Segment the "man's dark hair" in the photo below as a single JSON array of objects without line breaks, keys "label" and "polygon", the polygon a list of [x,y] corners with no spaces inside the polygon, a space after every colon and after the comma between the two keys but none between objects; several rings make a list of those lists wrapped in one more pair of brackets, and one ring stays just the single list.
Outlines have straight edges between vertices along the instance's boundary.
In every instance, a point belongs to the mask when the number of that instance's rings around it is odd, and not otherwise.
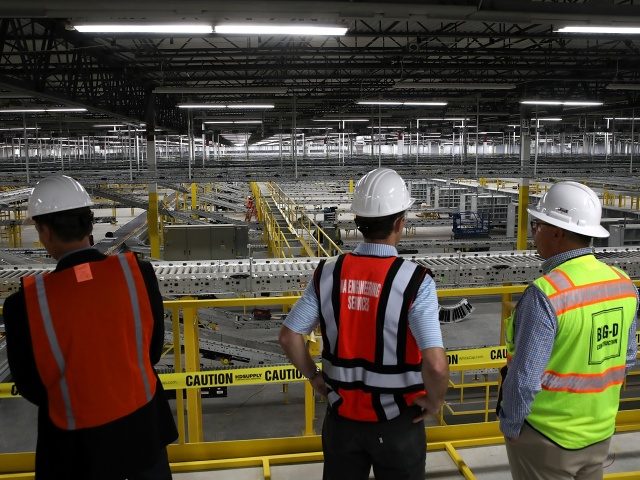
[{"label": "man's dark hair", "polygon": [[59,239],[65,242],[79,241],[88,236],[92,233],[93,226],[94,214],[88,206],[79,208],[46,214],[33,217],[34,222],[39,225],[47,225]]},{"label": "man's dark hair", "polygon": [[399,218],[405,215],[405,210],[397,213],[382,217],[367,217],[355,216],[355,222],[358,228],[365,238],[371,240],[382,240],[387,238],[392,233],[394,222]]}]

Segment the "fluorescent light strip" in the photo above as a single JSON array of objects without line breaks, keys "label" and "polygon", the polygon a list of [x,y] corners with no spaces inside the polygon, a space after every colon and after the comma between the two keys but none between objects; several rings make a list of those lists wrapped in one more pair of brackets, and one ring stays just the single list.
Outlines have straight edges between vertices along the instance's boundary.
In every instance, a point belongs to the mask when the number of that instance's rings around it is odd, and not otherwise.
[{"label": "fluorescent light strip", "polygon": [[371,121],[369,119],[351,118],[347,118],[343,119],[312,119],[312,121],[317,122],[367,122]]},{"label": "fluorescent light strip", "polygon": [[38,128],[34,127],[25,127],[27,128],[19,127],[14,127],[12,128],[0,128],[0,131],[16,131],[31,130],[35,130]]},{"label": "fluorescent light strip", "polygon": [[545,100],[525,100],[520,102],[521,104],[534,105],[553,105],[576,106],[599,106],[603,105],[603,102],[587,101],[567,101]]},{"label": "fluorescent light strip", "polygon": [[604,117],[605,120],[627,121],[636,121],[640,120],[640,117]]},{"label": "fluorescent light strip", "polygon": [[408,127],[404,126],[379,126],[374,124],[367,127],[370,127],[384,129],[405,129]]},{"label": "fluorescent light strip", "polygon": [[551,121],[555,122],[558,121],[562,121],[562,118],[556,117],[541,117],[539,118],[532,118],[531,121]]},{"label": "fluorescent light strip", "polygon": [[220,121],[205,121],[202,123],[207,124],[260,124],[263,122],[260,120],[230,120],[226,121],[222,120]]},{"label": "fluorescent light strip", "polygon": [[640,34],[640,27],[623,27],[601,26],[567,26],[559,29],[557,32],[562,33],[589,33],[612,34]]},{"label": "fluorescent light strip", "polygon": [[194,24],[168,24],[164,25],[158,24],[150,24],[146,25],[136,24],[103,24],[101,25],[75,25],[74,27],[78,32],[85,33],[174,33],[197,34],[209,34],[214,31],[210,25]]},{"label": "fluorescent light strip", "polygon": [[425,102],[417,101],[382,101],[367,100],[363,101],[358,101],[357,104],[360,105],[381,105],[404,106],[445,106],[449,103],[445,102],[435,102],[423,101]]},{"label": "fluorescent light strip", "polygon": [[177,108],[188,109],[250,109],[269,109],[274,108],[274,104],[228,104],[230,105],[222,104],[179,104]]},{"label": "fluorescent light strip", "polygon": [[37,113],[60,112],[85,112],[88,110],[85,108],[35,108],[31,109],[0,109],[0,113]]},{"label": "fluorescent light strip", "polygon": [[289,35],[312,36],[341,36],[345,35],[347,31],[347,27],[332,27],[304,25],[280,25],[258,24],[228,24],[224,25],[216,25],[214,29],[216,34],[231,34],[254,35]]},{"label": "fluorescent light strip", "polygon": [[446,117],[436,117],[432,118],[420,118],[416,120],[421,121],[465,121],[469,120],[468,118],[450,117],[452,118]]}]

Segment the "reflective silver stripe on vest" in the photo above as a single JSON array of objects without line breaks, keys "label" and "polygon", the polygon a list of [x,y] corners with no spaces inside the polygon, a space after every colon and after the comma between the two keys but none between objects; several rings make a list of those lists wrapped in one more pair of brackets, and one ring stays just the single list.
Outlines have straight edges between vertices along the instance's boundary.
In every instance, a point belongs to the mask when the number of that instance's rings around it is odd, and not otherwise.
[{"label": "reflective silver stripe on vest", "polygon": [[331,390],[329,390],[327,397],[330,404],[330,405],[334,406],[341,398],[335,391]]},{"label": "reflective silver stripe on vest", "polygon": [[397,356],[398,327],[403,304],[405,291],[418,265],[408,261],[404,261],[398,270],[391,287],[385,312],[384,329],[384,336],[383,365],[397,365],[399,362]]},{"label": "reflective silver stripe on vest", "polygon": [[635,288],[630,280],[620,279],[582,286],[576,286],[569,290],[553,294],[548,297],[557,315],[559,315],[569,310],[586,305],[590,305],[601,302],[629,297],[636,298],[636,292]]},{"label": "reflective silver stripe on vest", "polygon": [[337,351],[337,346],[336,342],[338,334],[338,329],[335,320],[332,298],[333,298],[333,275],[337,258],[334,258],[325,262],[319,281],[319,297],[321,311],[325,324],[325,334],[328,340],[328,350],[333,353]]},{"label": "reflective silver stripe on vest", "polygon": [[60,374],[59,384],[63,401],[64,402],[67,421],[67,428],[74,431],[76,423],[71,403],[70,395],[65,374],[66,366],[64,356],[60,347],[52,320],[48,304],[48,300],[44,283],[43,275],[36,275],[35,282],[38,302],[46,334]]},{"label": "reflective silver stripe on vest", "polygon": [[323,359],[323,373],[330,378],[340,382],[350,383],[361,382],[366,385],[371,387],[378,388],[401,389],[417,385],[422,385],[422,376],[420,371],[410,371],[402,373],[391,373],[387,374],[370,371],[362,367],[342,367],[333,365],[330,361]]},{"label": "reflective silver stripe on vest", "polygon": [[552,285],[555,290],[560,291],[569,289],[573,287],[573,285],[567,277],[567,276],[560,271],[554,270],[548,274],[543,277]]},{"label": "reflective silver stripe on vest", "polygon": [[391,394],[380,394],[380,402],[383,409],[385,413],[386,419],[391,419],[395,418],[400,415],[401,412],[395,399],[395,396]]},{"label": "reflective silver stripe on vest", "polygon": [[138,299],[138,294],[132,272],[125,256],[123,255],[118,255],[119,262],[123,271],[129,293],[134,321],[137,353],[139,369],[143,380],[147,402],[151,401],[151,390],[146,370],[144,367],[143,354],[144,354],[143,347],[142,322]]},{"label": "reflective silver stripe on vest", "polygon": [[592,393],[601,392],[612,386],[618,385],[623,383],[625,376],[625,366],[620,366],[611,368],[600,374],[561,374],[546,370],[541,379],[542,387],[547,390],[571,392],[576,393]]}]

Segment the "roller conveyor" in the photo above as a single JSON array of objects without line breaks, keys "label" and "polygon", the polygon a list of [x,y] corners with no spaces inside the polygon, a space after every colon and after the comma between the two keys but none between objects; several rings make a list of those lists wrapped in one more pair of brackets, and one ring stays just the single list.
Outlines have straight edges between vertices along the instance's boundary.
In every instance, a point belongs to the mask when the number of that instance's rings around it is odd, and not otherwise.
[{"label": "roller conveyor", "polygon": [[[305,288],[320,259],[311,257],[290,259],[264,259],[210,260],[182,262],[153,262],[162,294],[166,297],[220,295],[230,296],[301,291]],[[403,256],[427,267],[434,272],[438,287],[464,287],[500,285],[508,283],[528,283],[540,275],[542,259],[533,251],[508,252],[469,252],[408,255]],[[640,247],[595,248],[596,255],[607,263],[623,269],[634,279],[640,278]],[[20,277],[51,269],[41,265],[16,265],[12,266],[0,266],[0,297],[5,297],[18,288]]]}]

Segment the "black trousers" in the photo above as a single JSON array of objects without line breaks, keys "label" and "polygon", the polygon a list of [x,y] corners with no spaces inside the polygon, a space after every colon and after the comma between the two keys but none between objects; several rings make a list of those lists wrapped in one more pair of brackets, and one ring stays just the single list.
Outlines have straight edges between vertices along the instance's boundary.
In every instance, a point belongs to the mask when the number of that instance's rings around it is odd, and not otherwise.
[{"label": "black trousers", "polygon": [[329,408],[323,424],[322,439],[324,458],[323,480],[367,480],[372,466],[376,480],[425,480],[426,436],[424,422],[412,423],[412,420],[420,414],[420,409],[412,407],[396,418],[389,421],[373,423],[353,421],[340,417]]}]

